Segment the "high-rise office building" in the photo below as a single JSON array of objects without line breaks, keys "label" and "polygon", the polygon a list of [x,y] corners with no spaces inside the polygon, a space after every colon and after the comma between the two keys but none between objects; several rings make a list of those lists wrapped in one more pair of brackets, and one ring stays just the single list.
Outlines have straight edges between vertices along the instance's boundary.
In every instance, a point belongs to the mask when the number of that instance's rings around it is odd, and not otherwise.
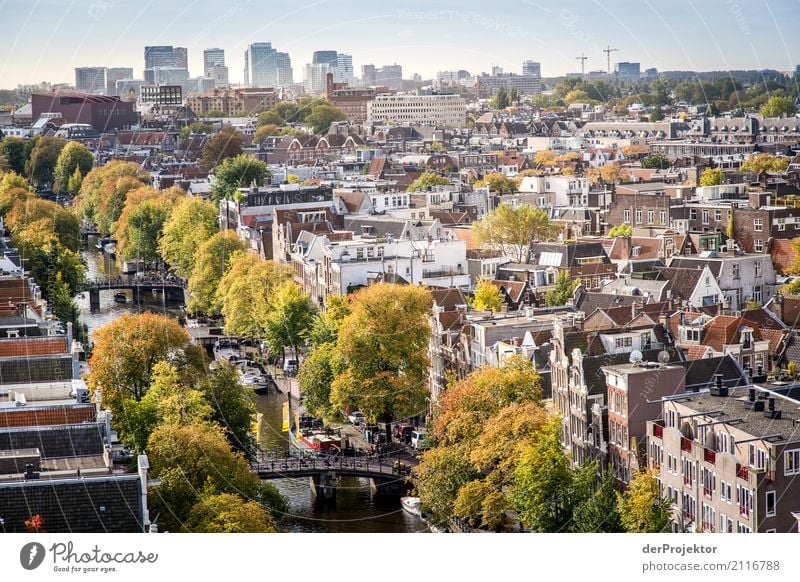
[{"label": "high-rise office building", "polygon": [[229,86],[229,72],[228,67],[224,66],[212,66],[206,75],[213,80],[214,87],[218,87],[223,88]]},{"label": "high-rise office building", "polygon": [[366,65],[362,65],[361,69],[362,75],[362,84],[367,87],[376,85],[376,74],[377,70],[375,66],[371,64]]},{"label": "high-rise office building", "polygon": [[640,63],[636,62],[620,62],[615,64],[615,72],[618,78],[626,80],[639,80],[640,76]]},{"label": "high-rise office building", "polygon": [[305,65],[303,78],[304,88],[307,94],[318,95],[326,91],[327,87],[326,82],[327,74],[334,71],[329,63],[314,63]]},{"label": "high-rise office building", "polygon": [[375,83],[381,86],[385,86],[391,89],[398,90],[402,90],[402,66],[395,64],[393,65],[386,65],[376,70],[376,76]]},{"label": "high-rise office building", "polygon": [[523,62],[522,67],[522,75],[529,76],[533,76],[541,78],[541,67],[540,63],[534,61],[528,60]]},{"label": "high-rise office building", "polygon": [[224,50],[217,48],[204,49],[203,55],[204,61],[204,74],[206,77],[210,77],[210,72],[213,67],[224,67],[225,63]]},{"label": "high-rise office building", "polygon": [[174,47],[170,45],[168,46],[145,46],[144,52],[145,60],[145,69],[149,69],[155,67],[172,67],[188,69],[188,53],[186,48],[182,47]]},{"label": "high-rise office building", "polygon": [[330,65],[334,70],[337,65],[338,55],[337,51],[324,50],[322,51],[314,51],[312,58],[312,64],[326,64]]},{"label": "high-rise office building", "polygon": [[133,68],[123,67],[112,67],[106,69],[106,95],[117,95],[116,88],[117,81],[129,79],[133,79]]},{"label": "high-rise office building", "polygon": [[346,82],[352,85],[355,78],[352,60],[352,55],[348,54],[340,53],[337,56],[337,64],[335,74],[335,80],[339,82]]},{"label": "high-rise office building", "polygon": [[276,51],[269,42],[262,42],[250,44],[245,52],[245,84],[252,87],[277,87],[293,83],[293,76],[289,54]]},{"label": "high-rise office building", "polygon": [[75,69],[75,86],[78,91],[90,93],[102,93],[107,90],[106,77],[106,71],[105,67],[79,67]]}]

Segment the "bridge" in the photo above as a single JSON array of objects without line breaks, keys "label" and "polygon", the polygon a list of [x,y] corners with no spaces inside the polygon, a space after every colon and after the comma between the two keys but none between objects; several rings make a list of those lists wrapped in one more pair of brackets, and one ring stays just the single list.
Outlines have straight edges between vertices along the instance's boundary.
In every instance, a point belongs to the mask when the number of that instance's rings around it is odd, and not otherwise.
[{"label": "bridge", "polygon": [[117,277],[98,278],[84,281],[79,291],[89,292],[90,310],[98,310],[100,306],[100,291],[131,291],[134,303],[141,303],[143,293],[162,292],[164,302],[182,304],[184,300],[184,291],[187,283],[182,279],[157,275],[121,275]]},{"label": "bridge", "polygon": [[311,481],[312,489],[318,500],[327,501],[335,499],[336,484],[339,476],[349,476],[372,479],[373,489],[378,495],[403,495],[411,487],[408,481],[411,466],[416,464],[416,460],[403,459],[399,460],[376,457],[336,457],[328,458],[314,458],[304,459],[289,457],[260,461],[251,465],[251,470],[262,480],[308,477]]}]

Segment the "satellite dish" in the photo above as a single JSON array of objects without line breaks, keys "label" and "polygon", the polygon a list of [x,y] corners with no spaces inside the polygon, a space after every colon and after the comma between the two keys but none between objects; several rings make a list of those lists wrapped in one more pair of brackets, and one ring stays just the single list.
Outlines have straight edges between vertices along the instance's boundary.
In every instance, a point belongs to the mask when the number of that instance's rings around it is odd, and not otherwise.
[{"label": "satellite dish", "polygon": [[643,356],[640,350],[633,350],[630,355],[629,360],[631,364],[636,365],[643,360]]},{"label": "satellite dish", "polygon": [[661,350],[658,355],[658,359],[661,364],[661,367],[664,367],[668,363],[670,359],[670,355],[668,351],[664,350]]}]

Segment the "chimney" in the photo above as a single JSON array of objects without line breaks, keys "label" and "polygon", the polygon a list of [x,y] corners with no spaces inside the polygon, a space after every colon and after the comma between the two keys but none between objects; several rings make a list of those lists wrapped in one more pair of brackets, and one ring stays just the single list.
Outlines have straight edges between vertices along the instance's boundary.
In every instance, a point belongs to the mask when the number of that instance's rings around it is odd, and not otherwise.
[{"label": "chimney", "polygon": [[723,374],[715,374],[715,382],[710,391],[711,395],[723,397],[724,396],[728,396],[729,392],[723,381]]},{"label": "chimney", "polygon": [[775,409],[775,397],[768,397],[768,409],[764,413],[764,417],[772,419],[780,419],[782,415],[782,411]]},{"label": "chimney", "polygon": [[756,390],[753,386],[749,388],[748,399],[744,403],[744,407],[751,410],[756,411],[764,411],[764,400],[756,398]]},{"label": "chimney", "polygon": [[149,460],[146,454],[138,455],[137,461],[138,469],[138,474],[140,481],[140,504],[142,511],[143,532],[153,531],[149,526],[151,525],[149,517],[149,512],[147,503],[148,481]]},{"label": "chimney", "polygon": [[726,244],[727,252],[728,256],[732,256],[730,257],[736,256],[735,240],[731,239],[727,239]]},{"label": "chimney", "polygon": [[775,314],[780,321],[784,321],[784,298],[782,293],[779,292],[775,294],[774,301],[774,306],[775,306],[773,310]]}]

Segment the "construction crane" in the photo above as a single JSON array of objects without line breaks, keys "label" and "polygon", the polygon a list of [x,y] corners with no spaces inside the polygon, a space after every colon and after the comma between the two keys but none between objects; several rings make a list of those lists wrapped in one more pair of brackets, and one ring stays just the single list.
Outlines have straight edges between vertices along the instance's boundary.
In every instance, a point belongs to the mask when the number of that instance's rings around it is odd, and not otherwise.
[{"label": "construction crane", "polygon": [[585,53],[582,53],[579,57],[575,57],[576,60],[580,60],[581,62],[581,70],[582,76],[585,76],[585,61],[589,58],[583,54]]},{"label": "construction crane", "polygon": [[606,49],[602,49],[607,55],[607,62],[608,72],[609,76],[611,74],[610,63],[610,59],[611,53],[620,50],[616,48],[611,48],[609,44]]}]

